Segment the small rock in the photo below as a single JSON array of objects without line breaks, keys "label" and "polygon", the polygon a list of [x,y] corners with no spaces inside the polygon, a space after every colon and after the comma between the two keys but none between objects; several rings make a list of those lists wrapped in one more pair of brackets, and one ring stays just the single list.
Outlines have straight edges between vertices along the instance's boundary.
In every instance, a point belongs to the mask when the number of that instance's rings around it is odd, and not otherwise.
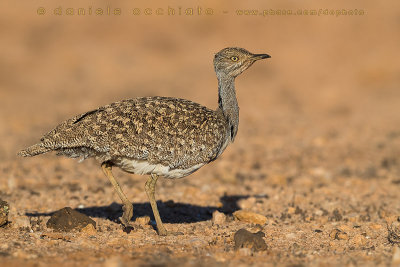
[{"label": "small rock", "polygon": [[80,230],[83,233],[90,235],[95,235],[97,232],[94,226],[92,226],[94,225],[90,223],[88,224]]},{"label": "small rock", "polygon": [[148,216],[142,216],[144,217],[140,217],[136,218],[135,223],[136,223],[143,226],[148,225],[149,225],[150,221],[150,217]]},{"label": "small rock", "polygon": [[400,264],[400,247],[396,246],[394,246],[393,251],[392,260],[392,264],[393,266],[396,265]]},{"label": "small rock", "polygon": [[336,237],[337,237],[338,240],[348,240],[349,238],[348,234],[345,232],[340,232],[342,233],[338,233]]},{"label": "small rock", "polygon": [[265,235],[264,233],[260,231],[256,233],[252,233],[248,231],[245,229],[240,229],[234,234],[235,248],[237,250],[241,248],[248,248],[253,250],[254,251],[262,251],[267,249],[267,245],[265,242],[263,238]]},{"label": "small rock", "polygon": [[400,244],[400,223],[399,219],[398,219],[388,224],[388,238],[389,242],[394,243]]},{"label": "small rock", "polygon": [[245,211],[241,210],[239,210],[233,213],[234,217],[240,221],[257,224],[263,225],[267,222],[267,218],[264,216],[263,215],[252,212]]},{"label": "small rock", "polygon": [[368,240],[367,239],[364,235],[358,234],[354,236],[351,240],[351,244],[355,246],[356,247],[363,247],[367,244]]},{"label": "small rock", "polygon": [[212,223],[213,225],[217,225],[224,224],[226,221],[226,216],[225,214],[220,212],[216,210],[216,211],[213,212],[212,217]]},{"label": "small rock", "polygon": [[44,228],[45,230],[45,224],[43,220],[43,218],[39,217],[30,217],[30,226],[31,230],[35,232],[39,231],[43,231]]},{"label": "small rock", "polygon": [[238,201],[238,207],[239,205],[240,209],[242,209],[246,210],[247,209],[251,209],[256,203],[256,198],[254,197],[250,197],[248,198],[242,199]]},{"label": "small rock", "polygon": [[87,216],[77,211],[70,208],[70,207],[66,207],[54,213],[48,221],[46,225],[49,228],[56,230],[56,231],[69,232],[73,230],[81,230],[89,224],[92,224],[95,229],[96,225],[96,222]]},{"label": "small rock", "polygon": [[329,235],[332,239],[341,240],[348,240],[349,238],[347,233],[342,231],[339,229],[335,229],[331,231]]},{"label": "small rock", "polygon": [[0,226],[1,226],[5,225],[8,221],[9,206],[8,203],[0,199]]}]

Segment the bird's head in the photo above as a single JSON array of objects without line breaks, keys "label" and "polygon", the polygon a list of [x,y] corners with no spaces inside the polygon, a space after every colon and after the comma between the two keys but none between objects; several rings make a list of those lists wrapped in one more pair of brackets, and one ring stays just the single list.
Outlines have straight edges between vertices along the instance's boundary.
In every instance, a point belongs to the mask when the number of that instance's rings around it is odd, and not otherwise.
[{"label": "bird's head", "polygon": [[269,54],[254,54],[242,48],[233,47],[229,47],[223,49],[215,54],[214,61],[214,65],[217,75],[221,75],[228,76],[235,78],[236,77],[252,65],[256,61],[262,59],[270,58]]}]

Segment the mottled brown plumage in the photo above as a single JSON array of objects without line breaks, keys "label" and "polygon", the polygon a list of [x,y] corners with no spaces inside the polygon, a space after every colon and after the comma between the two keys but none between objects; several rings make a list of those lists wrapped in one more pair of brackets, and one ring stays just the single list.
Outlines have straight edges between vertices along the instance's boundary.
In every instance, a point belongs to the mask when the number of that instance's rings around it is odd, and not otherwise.
[{"label": "mottled brown plumage", "polygon": [[[191,101],[181,99],[162,97],[145,97],[120,101],[77,116],[62,123],[45,135],[41,140],[40,147],[46,151],[55,150],[60,155],[85,158],[92,157],[98,157],[101,162],[108,161],[117,161],[122,157],[148,161],[151,164],[161,164],[173,168],[185,169],[200,163],[206,163],[216,158],[223,145],[228,130],[225,124],[225,120],[221,112],[218,113]],[[36,145],[21,152],[24,156],[43,151],[36,149]]]},{"label": "mottled brown plumage", "polygon": [[119,219],[127,227],[132,216],[132,205],[128,200],[112,174],[111,167],[116,166],[128,172],[151,175],[145,186],[155,217],[159,234],[163,235],[167,233],[162,224],[154,198],[155,184],[159,175],[169,178],[180,178],[190,174],[211,161],[215,160],[234,139],[237,132],[239,120],[239,109],[236,98],[234,83],[235,78],[259,59],[269,58],[267,54],[253,54],[242,48],[225,48],[216,54],[214,58],[214,66],[218,81],[218,107],[215,111],[188,100],[164,97],[146,97],[120,101],[79,115],[62,123],[45,135],[38,143],[18,153],[23,156],[33,156],[51,151],[56,151],[58,155],[84,159],[93,157],[100,161],[104,172],[114,186],[123,202],[124,215]]}]

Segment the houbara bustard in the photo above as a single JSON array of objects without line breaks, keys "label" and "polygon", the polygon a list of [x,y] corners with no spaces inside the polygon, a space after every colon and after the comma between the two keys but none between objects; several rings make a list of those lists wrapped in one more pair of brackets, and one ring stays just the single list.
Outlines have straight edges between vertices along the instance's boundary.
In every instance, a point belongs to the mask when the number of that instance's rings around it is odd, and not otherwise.
[{"label": "houbara bustard", "polygon": [[21,151],[17,154],[25,157],[38,155],[51,151],[56,151],[58,155],[84,159],[92,157],[100,162],[103,171],[113,185],[123,203],[123,214],[119,221],[127,228],[133,215],[133,206],[124,193],[112,173],[112,167],[116,166],[127,172],[150,176],[145,184],[145,188],[154,214],[159,235],[167,235],[167,231],[164,226],[160,217],[155,199],[155,188],[158,177],[162,176],[166,178],[182,178],[194,172],[206,164],[218,158],[228,145],[233,142],[238,131],[239,117],[239,109],[234,85],[235,78],[258,60],[271,57],[266,54],[254,54],[242,48],[228,47],[215,54],[214,61],[214,66],[218,81],[218,108],[213,110],[188,100],[168,97],[143,97],[116,102],[79,115],[62,123],[41,138],[40,142]]}]

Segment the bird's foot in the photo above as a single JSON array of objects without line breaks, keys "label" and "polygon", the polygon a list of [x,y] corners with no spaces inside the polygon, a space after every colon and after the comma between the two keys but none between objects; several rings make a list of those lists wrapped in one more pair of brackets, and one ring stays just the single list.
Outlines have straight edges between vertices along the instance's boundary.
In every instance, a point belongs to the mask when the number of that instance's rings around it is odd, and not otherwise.
[{"label": "bird's foot", "polygon": [[133,228],[130,223],[130,221],[133,215],[133,206],[130,202],[129,204],[124,204],[122,208],[123,212],[123,215],[119,218],[121,222],[125,228],[129,228],[127,227]]},{"label": "bird's foot", "polygon": [[122,231],[128,234],[135,230],[138,230],[132,226],[131,225],[127,226],[124,225],[122,230],[124,230]]}]

